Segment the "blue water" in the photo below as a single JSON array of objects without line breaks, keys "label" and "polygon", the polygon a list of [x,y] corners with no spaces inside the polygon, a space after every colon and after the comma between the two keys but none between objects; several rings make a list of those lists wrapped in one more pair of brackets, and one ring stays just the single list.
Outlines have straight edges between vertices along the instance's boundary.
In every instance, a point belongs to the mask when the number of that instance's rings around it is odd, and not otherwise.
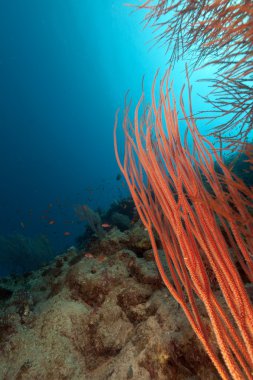
[{"label": "blue water", "polygon": [[[149,88],[158,66],[164,71],[168,59],[164,48],[156,46],[151,49],[153,37],[150,27],[143,29],[142,12],[131,13],[131,9],[124,6],[125,1],[95,0],[0,0],[0,228],[0,235],[20,233],[31,237],[41,233],[47,235],[57,253],[75,242],[75,237],[83,231],[84,225],[78,222],[73,209],[76,204],[87,204],[91,207],[107,209],[113,200],[122,198],[128,193],[122,182],[115,180],[119,172],[114,155],[112,134],[116,108],[123,106],[125,92],[130,89],[134,101],[140,96],[142,77],[145,73],[145,86]],[[180,63],[176,69],[174,78],[178,95],[185,78],[182,74],[184,65]],[[195,93],[205,91],[205,85],[199,84]],[[195,103],[197,108],[202,108],[199,98]],[[118,138],[123,141],[121,133]]]}]

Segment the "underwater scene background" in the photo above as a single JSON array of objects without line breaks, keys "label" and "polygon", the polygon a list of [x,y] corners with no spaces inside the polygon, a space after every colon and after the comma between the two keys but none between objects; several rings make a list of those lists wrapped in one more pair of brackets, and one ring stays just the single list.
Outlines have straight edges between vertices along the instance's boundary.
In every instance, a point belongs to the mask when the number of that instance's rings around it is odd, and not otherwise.
[{"label": "underwater scene background", "polygon": [[0,1],[0,380],[56,380],[60,379],[115,380],[216,380],[251,380],[253,372],[253,139],[253,0],[192,1],[148,0],[126,5],[122,0],[42,0]]},{"label": "underwater scene background", "polygon": [[[150,88],[155,72],[159,67],[163,72],[167,67],[167,57],[163,46],[153,46],[153,31],[143,26],[141,12],[134,12],[121,1],[102,0],[98,2],[91,1],[38,1],[26,0],[21,2],[0,2],[1,47],[0,52],[0,128],[1,132],[0,145],[1,176],[0,185],[0,229],[2,237],[17,234],[31,238],[41,234],[48,239],[53,251],[58,252],[75,243],[75,238],[83,232],[84,224],[77,217],[73,209],[79,204],[86,204],[93,209],[99,208],[106,210],[113,201],[121,199],[129,194],[124,182],[119,173],[114,154],[112,133],[116,109],[123,106],[125,93],[129,90],[134,103],[141,95],[141,80],[145,74],[145,87]],[[183,63],[179,62],[175,70],[175,90],[178,95],[185,80]],[[207,94],[207,84],[198,83],[194,90],[196,98],[193,102],[196,110],[203,109],[203,102],[197,93]],[[205,76],[210,69],[194,76],[193,81]]]}]

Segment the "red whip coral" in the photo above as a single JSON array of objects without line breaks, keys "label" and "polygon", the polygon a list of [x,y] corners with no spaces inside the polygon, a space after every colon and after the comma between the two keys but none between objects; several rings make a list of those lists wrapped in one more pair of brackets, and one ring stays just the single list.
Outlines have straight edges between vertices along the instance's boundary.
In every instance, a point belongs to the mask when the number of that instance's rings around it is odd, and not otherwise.
[{"label": "red whip coral", "polygon": [[[155,98],[155,79],[152,90],[152,101],[150,106],[144,106],[144,93],[135,110],[133,124],[130,118],[130,106],[126,105],[123,120],[123,127],[125,135],[125,156],[122,164],[118,152],[116,134],[118,113],[116,117],[114,138],[116,157],[121,170],[124,175],[141,219],[149,234],[156,262],[162,278],[169,291],[182,307],[192,327],[199,338],[222,378],[229,379],[230,375],[235,379],[252,379],[253,363],[253,309],[239,271],[249,282],[253,280],[253,240],[252,236],[253,220],[249,210],[252,199],[252,193],[239,179],[234,177],[218,156],[212,144],[200,135],[192,112],[190,86],[188,95],[189,111],[188,116],[183,100],[183,89],[180,100],[186,130],[183,142],[179,132],[179,122],[175,99],[170,85],[168,71],[160,83],[158,102]],[[155,233],[159,236],[166,260],[166,268],[162,263],[163,261],[155,239]],[[204,304],[209,323],[200,311],[200,304]],[[213,154],[220,167],[219,175],[215,169]],[[215,343],[210,337],[209,325],[215,338]],[[221,292],[217,292],[213,286],[213,279]],[[138,115],[143,105],[143,116]],[[208,183],[208,187],[203,185],[203,179]]]}]

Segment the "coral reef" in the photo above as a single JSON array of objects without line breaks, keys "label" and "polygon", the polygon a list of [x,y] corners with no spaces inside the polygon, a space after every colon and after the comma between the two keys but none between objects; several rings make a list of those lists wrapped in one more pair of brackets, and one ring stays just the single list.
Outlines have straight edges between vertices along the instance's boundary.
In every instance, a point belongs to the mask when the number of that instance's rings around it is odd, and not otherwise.
[{"label": "coral reef", "polygon": [[[147,233],[138,222],[124,233],[115,228],[107,232],[103,238],[90,244],[89,252],[72,247],[62,255],[58,256],[51,264],[31,273],[26,276],[4,278],[0,280],[0,380],[56,379],[87,380],[121,379],[156,380],[179,379],[219,379],[217,373],[176,302],[167,292],[162,282],[150,251],[144,252],[141,258],[136,255],[135,250],[140,251],[139,243],[135,236],[142,237],[142,242],[147,241]],[[199,305],[204,318],[206,318],[205,310]],[[142,243],[143,251],[149,245]],[[131,245],[131,250],[125,248]]]}]

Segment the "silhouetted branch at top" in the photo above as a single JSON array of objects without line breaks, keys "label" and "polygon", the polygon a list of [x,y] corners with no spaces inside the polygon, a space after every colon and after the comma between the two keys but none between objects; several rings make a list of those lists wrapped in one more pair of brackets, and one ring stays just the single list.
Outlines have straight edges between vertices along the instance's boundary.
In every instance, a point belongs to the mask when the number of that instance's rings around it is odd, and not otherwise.
[{"label": "silhouetted branch at top", "polygon": [[193,68],[198,68],[202,66],[212,65],[217,68],[215,77],[211,82],[211,93],[204,99],[214,107],[215,119],[219,116],[229,116],[226,122],[216,127],[213,134],[218,136],[226,134],[226,139],[232,142],[244,142],[253,127],[253,7],[252,0],[235,1],[231,0],[182,0],[178,1],[170,0],[159,0],[153,1],[149,0],[136,8],[148,10],[144,20],[156,28],[156,41],[166,45],[167,49],[170,53],[170,64],[174,65],[180,58],[189,57]]}]

